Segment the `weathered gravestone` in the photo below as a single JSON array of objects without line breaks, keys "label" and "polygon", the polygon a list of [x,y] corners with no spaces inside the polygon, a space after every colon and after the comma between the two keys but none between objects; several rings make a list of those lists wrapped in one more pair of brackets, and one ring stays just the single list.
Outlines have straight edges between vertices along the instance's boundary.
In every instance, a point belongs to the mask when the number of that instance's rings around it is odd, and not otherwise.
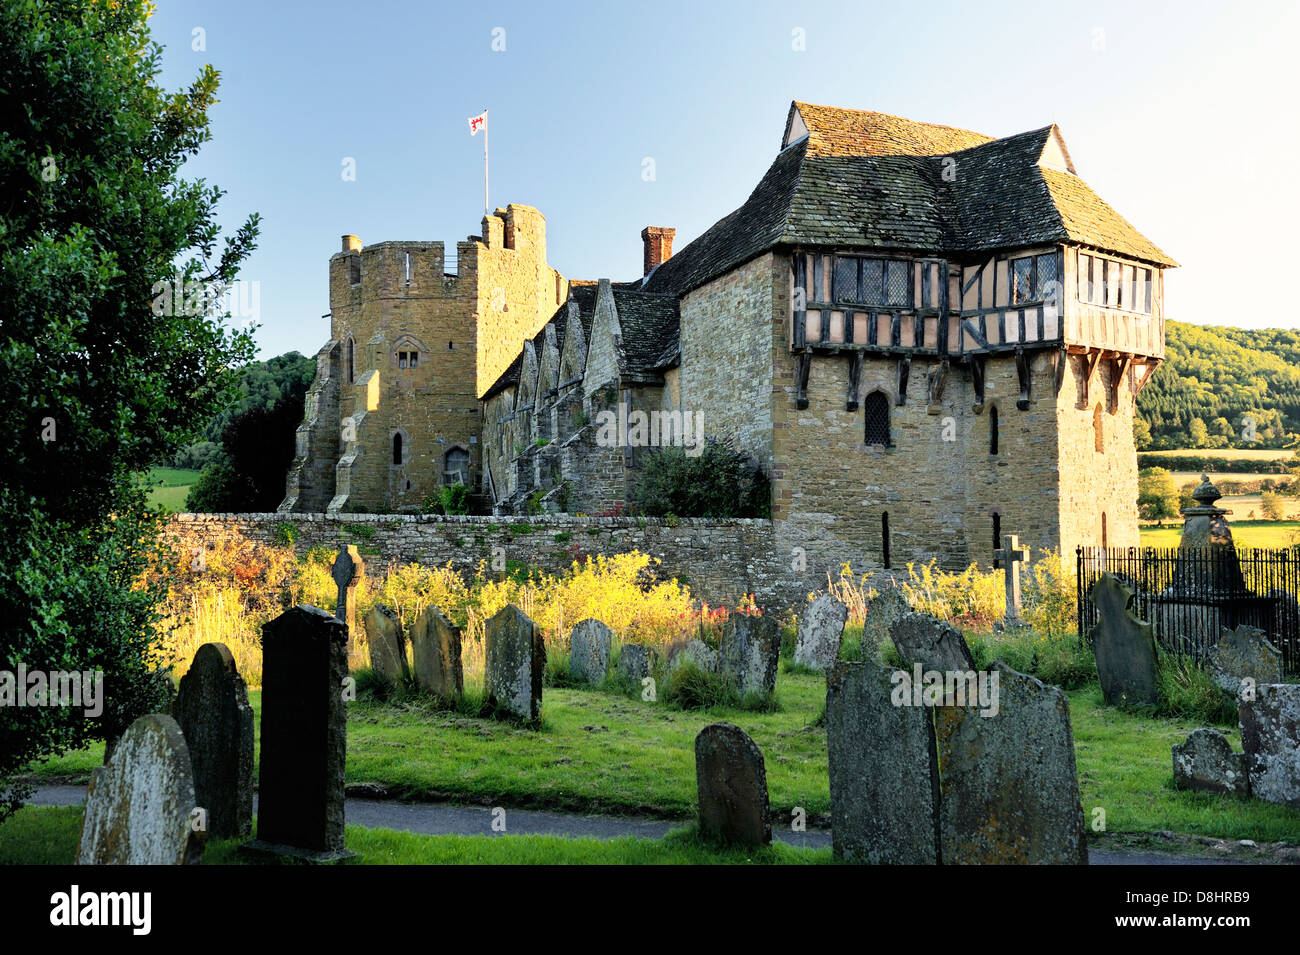
[{"label": "weathered gravestone", "polygon": [[947,623],[923,613],[907,613],[894,621],[890,628],[890,636],[906,669],[910,669],[919,664],[924,671],[974,671],[974,661],[962,633]]},{"label": "weathered gravestone", "polygon": [[1129,609],[1133,596],[1132,589],[1113,575],[1104,572],[1094,585],[1089,596],[1098,611],[1098,621],[1092,632],[1092,642],[1104,699],[1111,704],[1154,704],[1159,702],[1156,665],[1157,655],[1152,625],[1141,620]]},{"label": "weathered gravestone", "polygon": [[638,684],[650,674],[656,652],[654,649],[640,644],[626,644],[621,648],[618,665],[618,673],[622,679]]},{"label": "weathered gravestone", "polygon": [[460,628],[456,627],[437,607],[429,606],[417,617],[411,633],[413,663],[417,682],[425,690],[444,699],[453,700],[463,695],[463,676]]},{"label": "weathered gravestone", "polygon": [[998,677],[995,714],[969,698],[966,705],[934,707],[940,787],[939,807],[941,858],[943,864],[1088,864],[1086,843],[1067,696],[1060,689],[1013,670],[998,661],[988,675]]},{"label": "weathered gravestone", "polygon": [[1256,687],[1254,698],[1238,699],[1239,718],[1251,794],[1256,798],[1300,809],[1300,684],[1271,684]]},{"label": "weathered gravestone", "polygon": [[607,676],[612,646],[612,632],[603,622],[593,619],[587,619],[578,623],[572,631],[570,646],[570,675],[575,680],[591,684],[601,684]]},{"label": "weathered gravestone", "polygon": [[542,684],[545,662],[545,649],[541,635],[535,623],[514,605],[508,605],[487,621],[485,630],[486,685],[489,705],[533,722],[541,716]]},{"label": "weathered gravestone", "polygon": [[828,675],[826,716],[833,847],[835,858],[866,864],[936,864],[938,860],[938,775],[931,713],[927,708],[894,704],[892,697],[901,671],[881,666],[870,660],[860,663],[839,663]]},{"label": "weathered gravestone", "polygon": [[1280,652],[1267,640],[1263,631],[1242,623],[1233,632],[1223,628],[1220,642],[1210,649],[1207,656],[1210,672],[1218,686],[1227,694],[1236,698],[1245,680],[1252,680],[1256,685],[1279,684],[1284,680]]},{"label": "weathered gravestone", "polygon": [[197,805],[206,810],[208,835],[213,839],[246,838],[251,832],[254,762],[254,714],[248,700],[247,688],[227,647],[220,643],[207,643],[199,648],[187,672],[182,678],[173,711],[187,744],[191,760]]},{"label": "weathered gravestone", "polygon": [[121,736],[107,765],[95,768],[87,792],[77,862],[83,865],[145,864],[150,865],[196,864],[201,860],[205,833],[196,830],[193,814],[196,804],[190,754],[179,726],[170,715],[152,714],[138,718]]},{"label": "weathered gravestone", "polygon": [[356,591],[359,583],[364,576],[364,562],[355,544],[341,547],[331,569],[331,575],[338,589],[336,601],[335,617],[345,622],[349,634],[357,633],[356,616]]},{"label": "weathered gravestone", "polygon": [[848,608],[830,593],[824,593],[809,605],[800,619],[794,658],[795,662],[814,669],[825,671],[830,669],[838,658],[843,631],[848,615]]},{"label": "weathered gravestone", "polygon": [[718,672],[740,695],[757,694],[768,697],[774,692],[780,651],[780,636],[773,617],[766,615],[734,614],[727,620],[722,631],[718,656]]},{"label": "weathered gravestone", "polygon": [[1172,746],[1172,759],[1175,788],[1215,793],[1248,793],[1249,788],[1245,754],[1233,752],[1231,745],[1221,733],[1213,729],[1201,728],[1192,732],[1185,742]]},{"label": "weathered gravestone", "polygon": [[405,650],[405,642],[400,618],[396,612],[387,607],[376,604],[365,618],[364,624],[371,667],[377,676],[390,683],[405,681],[410,675]]},{"label": "weathered gravestone", "polygon": [[696,737],[695,746],[700,832],[704,837],[724,842],[752,846],[768,845],[771,841],[770,809],[763,756],[757,745],[743,730],[732,724],[720,722],[703,728]]},{"label": "weathered gravestone", "polygon": [[345,682],[347,678],[347,629],[343,622],[315,607],[300,604],[263,626],[263,669],[257,838],[244,846],[251,851],[291,856],[311,862],[339,862],[355,855],[345,849],[344,814],[346,742]]},{"label": "weathered gravestone", "polygon": [[685,643],[673,644],[669,649],[666,669],[669,675],[687,663],[691,663],[705,672],[716,673],[718,669],[718,653],[701,640],[693,639]]},{"label": "weathered gravestone", "polygon": [[880,643],[890,636],[890,628],[895,621],[905,615],[913,611],[902,589],[891,583],[883,586],[878,593],[867,601],[863,624],[862,647],[863,658],[878,658]]}]

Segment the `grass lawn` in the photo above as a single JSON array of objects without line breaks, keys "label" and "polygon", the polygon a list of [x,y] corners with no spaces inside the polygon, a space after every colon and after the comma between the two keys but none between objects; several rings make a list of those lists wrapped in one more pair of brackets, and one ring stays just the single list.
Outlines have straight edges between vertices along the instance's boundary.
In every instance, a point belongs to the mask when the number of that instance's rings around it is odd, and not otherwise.
[{"label": "grass lawn", "polygon": [[[1239,521],[1229,518],[1235,544],[1245,547],[1274,548],[1289,547],[1300,528],[1300,521]],[[1140,543],[1144,546],[1168,548],[1176,548],[1179,544],[1182,532],[1182,525],[1161,527],[1144,527],[1140,528]]]},{"label": "grass lawn", "polygon": [[1188,457],[1195,456],[1211,458],[1221,458],[1235,460],[1270,460],[1289,459],[1296,454],[1296,449],[1248,449],[1183,449],[1177,450],[1143,451],[1139,454],[1157,457]]},{"label": "grass lawn", "polygon": [[[764,753],[775,824],[782,825],[796,805],[815,817],[830,811],[824,729],[813,725],[822,707],[825,685],[819,676],[781,672],[778,684],[781,711],[764,714],[721,708],[706,712],[683,711],[592,690],[547,688],[540,731],[413,704],[394,706],[354,702],[349,711],[347,781],[381,783],[401,798],[440,798],[514,806],[591,811],[617,811],[686,819],[696,811],[693,739],[702,726],[718,720],[732,721],[752,735]],[[1162,830],[1227,838],[1300,843],[1300,811],[1262,802],[1176,791],[1172,785],[1171,749],[1200,724],[1123,712],[1104,705],[1096,683],[1069,693],[1082,800],[1090,824],[1094,807],[1104,808],[1110,832],[1151,832]],[[102,759],[101,744],[39,766],[38,776],[85,778]],[[1237,728],[1220,727],[1240,750]],[[260,692],[249,694],[260,721]]]},{"label": "grass lawn", "polygon": [[200,475],[198,470],[161,467],[157,467],[150,470],[147,480],[152,489],[149,495],[149,504],[173,512],[184,512],[186,498],[191,487]]},{"label": "grass lawn", "polygon": [[[350,826],[346,829],[347,848],[360,854],[362,864],[406,865],[429,864],[580,864],[588,865],[808,864],[832,862],[831,849],[803,849],[777,844],[763,850],[723,849],[708,845],[688,830],[678,830],[659,840],[621,838],[612,840],[572,839],[550,836],[432,836]],[[75,861],[82,816],[81,807],[26,807],[0,827],[0,866],[30,864],[67,865]],[[209,844],[203,856],[204,865],[261,864],[236,852],[240,840],[225,840]]]}]

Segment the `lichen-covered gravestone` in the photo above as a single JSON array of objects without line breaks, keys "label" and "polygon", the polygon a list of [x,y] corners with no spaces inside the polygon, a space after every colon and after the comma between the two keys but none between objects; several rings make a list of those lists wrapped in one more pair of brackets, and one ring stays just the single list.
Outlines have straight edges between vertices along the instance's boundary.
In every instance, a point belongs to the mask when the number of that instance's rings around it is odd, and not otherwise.
[{"label": "lichen-covered gravestone", "polygon": [[463,695],[463,676],[460,628],[456,627],[437,607],[429,606],[417,617],[411,633],[413,663],[417,682],[426,691],[447,700],[453,700]]},{"label": "lichen-covered gravestone", "polygon": [[867,864],[936,864],[938,860],[938,775],[931,713],[927,708],[894,704],[893,693],[903,672],[868,661],[860,663],[840,663],[827,675],[826,722],[834,857]]},{"label": "lichen-covered gravestone", "polygon": [[254,761],[254,714],[248,700],[247,688],[227,647],[220,643],[207,643],[199,648],[187,672],[182,678],[173,711],[186,740],[192,763],[196,803],[206,811],[209,836],[214,839],[246,838],[251,832]]},{"label": "lichen-covered gravestone", "polygon": [[734,614],[727,621],[721,634],[718,658],[718,672],[742,696],[756,694],[768,697],[774,692],[780,651],[780,637],[774,619],[767,615]]},{"label": "lichen-covered gravestone", "polygon": [[700,833],[703,837],[727,843],[754,846],[768,845],[771,841],[770,810],[764,760],[760,749],[745,732],[733,724],[719,722],[703,728],[696,737],[695,746]]},{"label": "lichen-covered gravestone", "polygon": [[878,658],[880,643],[890,636],[890,629],[894,621],[913,611],[902,589],[892,583],[881,587],[876,596],[869,599],[866,606],[863,627],[862,644],[863,658]]},{"label": "lichen-covered gravestone", "polygon": [[542,698],[542,685],[545,662],[545,651],[541,635],[535,623],[514,605],[508,605],[485,623],[485,678],[489,704],[495,708],[533,722],[540,717]]},{"label": "lichen-covered gravestone", "polygon": [[190,755],[178,723],[165,714],[149,714],[138,719],[121,736],[108,763],[95,769],[87,792],[77,862],[83,865],[158,865],[197,864],[201,859],[205,834],[195,829],[193,811],[196,807]]},{"label": "lichen-covered gravestone", "polygon": [[1282,683],[1283,677],[1280,652],[1265,637],[1264,631],[1242,623],[1233,632],[1224,628],[1219,643],[1210,649],[1207,656],[1210,672],[1218,686],[1227,694],[1236,697],[1247,679],[1257,685]]},{"label": "lichen-covered gravestone", "polygon": [[405,650],[405,642],[400,619],[396,612],[387,607],[376,604],[365,618],[364,624],[371,666],[376,675],[390,683],[405,681],[410,676]]},{"label": "lichen-covered gravestone", "polygon": [[1103,573],[1093,587],[1089,597],[1098,610],[1098,621],[1092,632],[1092,640],[1103,696],[1108,704],[1154,704],[1158,702],[1158,689],[1156,665],[1157,655],[1152,625],[1139,619],[1130,608],[1134,592],[1125,583],[1109,573]]},{"label": "lichen-covered gravestone", "polygon": [[313,606],[298,605],[263,626],[263,673],[257,838],[244,846],[251,851],[289,856],[312,862],[339,862],[354,856],[345,849],[344,814],[346,742],[347,625]]},{"label": "lichen-covered gravestone", "polygon": [[920,664],[923,670],[940,671],[974,671],[974,661],[962,634],[949,624],[923,613],[907,613],[895,620],[890,628],[890,636],[906,669]]},{"label": "lichen-covered gravestone", "polygon": [[570,646],[570,675],[575,680],[595,685],[603,683],[608,671],[612,645],[612,632],[603,622],[593,619],[587,619],[578,623],[572,631]]},{"label": "lichen-covered gravestone", "polygon": [[1300,684],[1272,684],[1255,687],[1254,699],[1248,697],[1238,701],[1239,718],[1251,794],[1259,799],[1300,809]]},{"label": "lichen-covered gravestone", "polygon": [[1175,788],[1214,793],[1248,793],[1249,788],[1245,754],[1233,752],[1230,743],[1221,733],[1213,729],[1201,728],[1192,732],[1185,742],[1172,746],[1172,762]]},{"label": "lichen-covered gravestone", "polygon": [[656,651],[641,644],[626,644],[621,648],[618,665],[618,672],[621,678],[639,685],[643,679],[650,675]]},{"label": "lichen-covered gravestone", "polygon": [[797,641],[794,657],[795,662],[820,671],[830,670],[838,658],[843,631],[848,615],[848,608],[830,593],[823,593],[807,607],[799,622]]},{"label": "lichen-covered gravestone", "polygon": [[718,653],[699,639],[693,639],[684,644],[679,644],[670,648],[667,663],[667,672],[671,674],[684,665],[689,663],[706,672],[713,673],[718,671]]},{"label": "lichen-covered gravestone", "polygon": [[1010,669],[999,661],[990,672],[998,677],[996,711],[968,699],[966,705],[934,707],[935,729],[940,781],[939,810],[942,864],[1087,864],[1086,841],[1067,698],[1062,690]]}]

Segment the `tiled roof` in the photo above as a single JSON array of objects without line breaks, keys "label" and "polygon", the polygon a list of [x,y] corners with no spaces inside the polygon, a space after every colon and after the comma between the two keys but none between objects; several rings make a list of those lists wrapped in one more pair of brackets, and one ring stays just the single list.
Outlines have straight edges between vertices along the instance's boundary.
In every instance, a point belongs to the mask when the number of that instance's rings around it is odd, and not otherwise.
[{"label": "tiled roof", "polygon": [[787,136],[797,108],[809,134],[781,151],[746,202],[658,267],[645,283],[646,291],[682,294],[777,246],[832,246],[947,255],[1000,250],[1054,242],[1078,243],[1166,266],[1177,265],[1074,175],[1038,164],[1055,126],[995,140],[967,130],[916,122],[880,113],[794,103],[787,126]]},{"label": "tiled roof", "polygon": [[622,347],[619,357],[621,374],[626,377],[648,380],[659,380],[658,368],[666,350],[677,340],[679,332],[678,298],[674,295],[646,293],[614,284],[612,291],[622,333]]}]

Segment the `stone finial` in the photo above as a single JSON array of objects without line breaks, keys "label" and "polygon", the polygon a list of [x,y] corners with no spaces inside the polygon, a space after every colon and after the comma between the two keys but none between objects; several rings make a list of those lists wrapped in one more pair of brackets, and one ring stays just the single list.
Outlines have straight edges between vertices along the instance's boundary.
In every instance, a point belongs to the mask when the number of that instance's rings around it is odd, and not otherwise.
[{"label": "stone finial", "polygon": [[1212,507],[1223,495],[1210,480],[1207,474],[1203,474],[1201,484],[1196,487],[1192,493],[1192,497],[1201,507]]}]

